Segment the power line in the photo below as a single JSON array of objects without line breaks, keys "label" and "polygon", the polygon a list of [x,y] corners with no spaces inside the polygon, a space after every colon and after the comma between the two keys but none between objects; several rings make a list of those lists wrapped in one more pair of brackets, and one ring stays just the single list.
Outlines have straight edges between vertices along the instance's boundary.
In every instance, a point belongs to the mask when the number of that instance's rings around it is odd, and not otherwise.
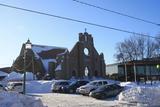
[{"label": "power line", "polygon": [[126,30],[116,28],[103,25],[93,23],[85,21],[75,19],[61,16],[51,14],[38,11],[28,9],[24,8],[22,8],[18,7],[5,4],[0,3],[0,6],[6,7],[10,8],[24,11],[38,14],[48,16],[57,18],[65,20],[69,20],[69,21],[81,23],[94,26],[108,29],[113,30],[114,30],[127,33],[137,35],[148,37],[153,38],[160,39],[160,38],[159,38],[152,36],[144,34],[142,34]]},{"label": "power line", "polygon": [[160,24],[158,23],[147,20],[136,17],[132,16],[122,13],[108,9],[98,6],[84,2],[77,0],[72,0],[78,3],[92,7],[102,10],[116,14],[130,18],[141,21],[147,23],[152,24],[158,26],[160,26]]}]

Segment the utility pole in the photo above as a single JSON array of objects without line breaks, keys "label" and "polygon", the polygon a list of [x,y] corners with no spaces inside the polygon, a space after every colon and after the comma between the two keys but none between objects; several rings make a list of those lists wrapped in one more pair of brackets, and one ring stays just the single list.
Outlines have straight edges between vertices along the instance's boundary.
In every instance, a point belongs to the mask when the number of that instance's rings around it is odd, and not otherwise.
[{"label": "utility pole", "polygon": [[134,61],[134,76],[135,82],[137,82],[136,73],[136,66]]},{"label": "utility pole", "polygon": [[124,65],[125,63],[125,80],[127,83],[127,66],[125,61]]}]

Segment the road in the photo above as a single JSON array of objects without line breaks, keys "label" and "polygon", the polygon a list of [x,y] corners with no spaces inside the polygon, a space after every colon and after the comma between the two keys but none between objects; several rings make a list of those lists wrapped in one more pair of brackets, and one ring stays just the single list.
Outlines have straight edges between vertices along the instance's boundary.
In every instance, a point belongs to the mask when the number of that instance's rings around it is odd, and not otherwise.
[{"label": "road", "polygon": [[86,96],[71,94],[67,94],[51,93],[48,93],[44,94],[35,94],[33,95],[41,99],[44,105],[48,107],[136,107],[136,105],[134,104],[123,102],[119,102],[119,101],[113,99],[99,100]]}]

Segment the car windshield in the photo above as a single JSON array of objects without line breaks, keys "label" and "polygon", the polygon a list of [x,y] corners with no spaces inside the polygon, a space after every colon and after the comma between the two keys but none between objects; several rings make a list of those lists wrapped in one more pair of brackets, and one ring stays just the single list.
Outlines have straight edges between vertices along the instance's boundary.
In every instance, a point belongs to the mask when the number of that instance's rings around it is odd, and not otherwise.
[{"label": "car windshield", "polygon": [[59,85],[69,85],[69,83],[67,82],[60,82]]}]

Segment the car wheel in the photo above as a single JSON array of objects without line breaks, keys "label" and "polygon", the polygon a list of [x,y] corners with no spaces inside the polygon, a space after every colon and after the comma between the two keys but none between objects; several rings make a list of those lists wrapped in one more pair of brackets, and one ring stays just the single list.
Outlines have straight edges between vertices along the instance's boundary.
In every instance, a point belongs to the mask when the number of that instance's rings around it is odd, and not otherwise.
[{"label": "car wheel", "polygon": [[105,99],[106,97],[105,93],[104,95],[103,93],[101,96],[101,99]]},{"label": "car wheel", "polygon": [[74,92],[72,88],[71,90],[70,88],[69,93],[73,93]]}]

